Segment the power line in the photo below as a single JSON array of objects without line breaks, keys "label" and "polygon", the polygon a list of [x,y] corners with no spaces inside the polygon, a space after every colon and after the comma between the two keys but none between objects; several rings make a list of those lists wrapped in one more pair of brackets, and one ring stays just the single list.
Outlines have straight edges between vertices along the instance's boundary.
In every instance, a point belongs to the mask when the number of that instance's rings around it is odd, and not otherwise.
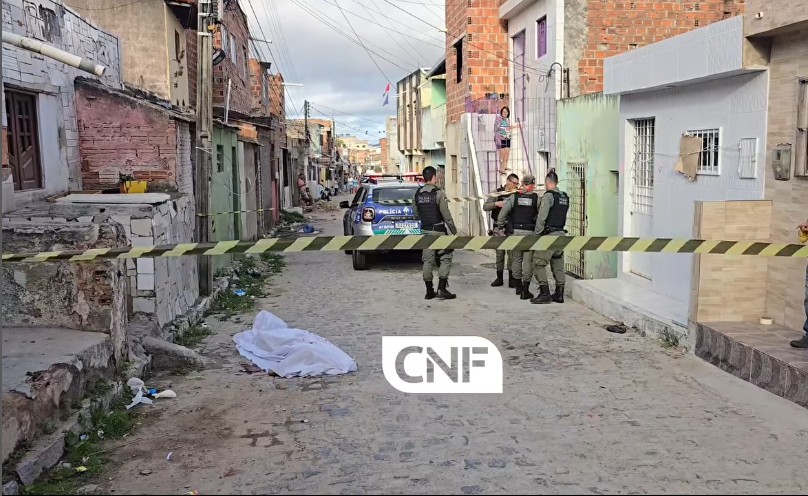
[{"label": "power line", "polygon": [[[357,18],[377,25],[382,28],[408,37],[406,39],[411,38],[416,41],[438,48],[445,49],[445,39],[440,39],[436,37],[426,35],[425,33],[418,33],[436,41],[442,42],[441,46],[411,35],[413,33],[408,33],[390,28],[386,28],[379,23],[371,19],[362,16],[357,13],[343,7],[343,10]],[[327,3],[334,5],[330,0],[323,0]],[[364,5],[366,12],[368,9]]]},{"label": "power line", "polygon": [[[382,0],[386,3],[427,25],[437,30],[446,34],[448,32],[443,28],[438,27],[428,21],[421,18],[402,8],[389,0]],[[471,42],[464,40],[463,43],[476,49],[493,55],[498,58],[504,59],[515,64],[519,64],[521,63],[506,56],[504,57]],[[541,65],[536,65],[537,69],[525,66],[523,69],[526,73],[532,73],[541,76],[547,76],[547,72],[539,72],[543,69],[547,69],[549,72],[549,67]],[[501,47],[508,53],[509,51],[508,47],[503,47],[499,43],[491,42],[494,44]]]},{"label": "power line", "polygon": [[[390,37],[393,41],[401,50],[405,52],[410,56],[417,67],[419,64],[419,60],[418,56],[413,53],[415,51],[413,47],[413,52],[412,52],[399,42],[396,37],[391,35]],[[367,13],[375,20],[375,18],[370,11],[364,4],[360,4]],[[407,37],[402,36],[406,42],[407,41]]]},{"label": "power line", "polygon": [[347,16],[339,4],[339,0],[334,0],[337,6],[349,27],[359,41],[361,45],[365,50],[368,55],[384,77],[392,85],[393,83],[389,78],[384,72],[376,61],[372,56],[362,41],[355,29],[354,29]]},{"label": "power line", "polygon": [[[252,3],[252,0],[246,0],[246,2],[250,8],[261,33],[262,37],[266,40],[268,38],[265,33]],[[284,86],[282,84],[279,88],[275,88],[275,94],[283,104],[284,108],[284,114],[286,114],[286,103]],[[256,45],[255,41],[250,36],[250,41],[258,54],[262,59],[264,58],[263,51]],[[275,62],[276,67],[280,67],[270,47],[268,47],[271,59]],[[297,110],[293,100],[290,94],[290,102],[292,110]],[[238,3],[234,4],[238,6]],[[299,118],[299,112],[297,115]]]},{"label": "power line", "polygon": [[[336,27],[328,21],[324,19],[317,14],[302,0],[290,0],[307,13],[336,32],[350,41],[361,46],[362,43]],[[399,68],[404,71],[409,71],[409,69],[403,67],[394,61],[387,58],[375,51],[366,47],[365,48],[378,57]]]},{"label": "power line", "polygon": [[345,115],[362,119],[375,124],[379,124],[386,125],[386,123],[384,123],[370,119],[354,114],[349,113],[332,107],[329,107],[323,104],[318,103],[319,107],[334,111]]},{"label": "power line", "polygon": [[[268,3],[274,12],[273,16],[266,7],[266,2],[262,1],[262,7],[264,7],[268,15],[267,16],[271,24],[278,27],[276,33],[278,36],[280,48],[279,53],[284,62],[285,67],[289,68],[289,74],[298,80],[297,72],[292,58],[289,53],[284,33],[281,25],[278,19],[280,16],[277,10],[275,3],[271,1]],[[293,93],[298,88],[294,88],[294,90],[290,90],[288,93],[290,103],[293,109],[297,108]]]}]

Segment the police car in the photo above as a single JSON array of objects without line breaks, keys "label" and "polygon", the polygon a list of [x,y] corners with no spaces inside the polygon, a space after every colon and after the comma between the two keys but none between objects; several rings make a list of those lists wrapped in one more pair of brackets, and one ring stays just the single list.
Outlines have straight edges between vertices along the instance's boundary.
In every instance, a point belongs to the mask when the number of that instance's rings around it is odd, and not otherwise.
[{"label": "police car", "polygon": [[[412,200],[420,184],[413,182],[405,181],[398,176],[373,178],[362,184],[351,201],[342,201],[339,206],[346,210],[343,220],[344,235],[397,235],[420,234],[420,222],[414,215]],[[345,253],[352,256],[354,270],[367,270],[367,252],[346,249]]]}]

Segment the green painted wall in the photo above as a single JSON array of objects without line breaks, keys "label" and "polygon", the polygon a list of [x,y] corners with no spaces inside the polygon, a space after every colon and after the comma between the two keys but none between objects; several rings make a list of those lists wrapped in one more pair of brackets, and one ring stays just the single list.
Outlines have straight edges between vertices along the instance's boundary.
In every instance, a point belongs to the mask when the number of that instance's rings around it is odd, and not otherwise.
[{"label": "green painted wall", "polygon": [[[585,191],[586,235],[597,236],[616,236],[618,232],[619,134],[619,97],[592,94],[558,102],[557,127],[557,166],[561,189],[570,193],[569,163],[586,163],[585,174]],[[617,275],[617,253],[590,252],[584,254],[584,274],[587,279],[612,278]]]},{"label": "green painted wall", "polygon": [[433,79],[431,85],[432,89],[431,102],[433,108],[442,105],[446,104],[446,83],[445,79]]},{"label": "green painted wall", "polygon": [[[240,209],[239,205],[240,179],[238,175],[237,151],[238,144],[237,135],[234,130],[222,128],[217,126],[214,130],[213,143],[213,161],[211,211],[216,212],[230,212]],[[211,241],[217,241],[240,239],[240,214],[222,214],[213,217],[212,222]],[[225,255],[213,257],[213,267],[214,273],[231,264],[233,256]]]}]

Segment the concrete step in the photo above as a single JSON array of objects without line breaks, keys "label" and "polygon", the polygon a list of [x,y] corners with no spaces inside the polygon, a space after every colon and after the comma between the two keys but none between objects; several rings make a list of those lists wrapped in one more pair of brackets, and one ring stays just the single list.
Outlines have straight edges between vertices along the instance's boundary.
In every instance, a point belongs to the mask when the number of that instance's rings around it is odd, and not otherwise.
[{"label": "concrete step", "polygon": [[58,424],[62,411],[74,402],[83,398],[88,384],[101,379],[109,379],[114,372],[113,345],[108,335],[100,332],[86,332],[56,328],[3,328],[2,333],[3,344],[2,373],[3,394],[2,399],[2,444],[3,462],[7,460],[14,450],[23,444],[30,445],[42,434],[47,424]]},{"label": "concrete step", "polygon": [[770,392],[808,408],[808,350],[790,348],[789,342],[802,337],[802,332],[777,325],[763,325],[758,323],[738,322],[709,322],[696,324],[696,338],[695,355],[731,374]]}]

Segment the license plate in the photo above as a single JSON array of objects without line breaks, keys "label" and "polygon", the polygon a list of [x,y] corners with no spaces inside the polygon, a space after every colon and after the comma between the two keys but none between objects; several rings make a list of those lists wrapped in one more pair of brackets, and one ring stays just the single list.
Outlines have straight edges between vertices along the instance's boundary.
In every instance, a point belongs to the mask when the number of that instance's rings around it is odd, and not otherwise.
[{"label": "license plate", "polygon": [[397,229],[417,229],[420,227],[418,222],[395,222],[393,226]]}]

